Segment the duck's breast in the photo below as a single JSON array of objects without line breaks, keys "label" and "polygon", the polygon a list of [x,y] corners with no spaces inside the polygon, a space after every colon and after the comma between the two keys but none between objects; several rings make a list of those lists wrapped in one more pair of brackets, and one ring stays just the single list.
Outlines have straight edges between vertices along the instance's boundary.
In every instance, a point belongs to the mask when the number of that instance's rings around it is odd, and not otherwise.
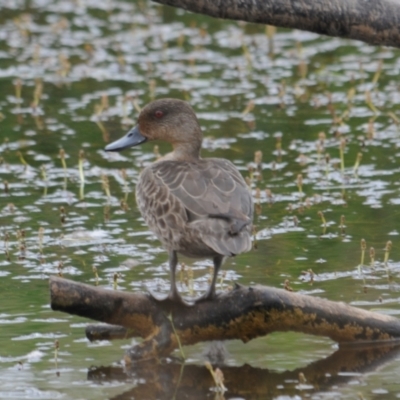
[{"label": "duck's breast", "polygon": [[172,249],[177,250],[187,222],[187,215],[184,207],[181,202],[177,197],[172,195],[170,190],[156,175],[153,166],[143,169],[136,187],[136,200],[140,212],[150,229],[159,239],[167,249]]}]

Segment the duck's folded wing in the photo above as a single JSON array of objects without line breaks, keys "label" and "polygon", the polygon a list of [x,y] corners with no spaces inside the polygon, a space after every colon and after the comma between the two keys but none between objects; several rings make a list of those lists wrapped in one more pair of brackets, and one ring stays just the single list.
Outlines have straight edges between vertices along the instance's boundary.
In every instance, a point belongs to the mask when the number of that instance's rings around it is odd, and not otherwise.
[{"label": "duck's folded wing", "polygon": [[247,220],[252,218],[253,210],[253,204],[250,192],[244,180],[233,164],[226,160],[220,159],[207,159],[198,164],[170,161],[160,163],[154,172],[158,179],[169,188],[170,192],[180,200],[188,211],[191,218],[213,217],[217,218],[228,219]]}]

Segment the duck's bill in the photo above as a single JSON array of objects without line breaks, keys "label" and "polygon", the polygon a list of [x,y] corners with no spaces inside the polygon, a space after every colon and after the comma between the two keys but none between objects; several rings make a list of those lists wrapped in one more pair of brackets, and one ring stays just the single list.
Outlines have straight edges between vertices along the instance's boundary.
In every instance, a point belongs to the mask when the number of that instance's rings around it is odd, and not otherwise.
[{"label": "duck's bill", "polygon": [[106,151],[120,151],[125,149],[131,147],[138,145],[145,142],[148,139],[142,135],[139,130],[138,126],[136,126],[130,130],[125,136],[114,142],[107,145],[105,148]]}]

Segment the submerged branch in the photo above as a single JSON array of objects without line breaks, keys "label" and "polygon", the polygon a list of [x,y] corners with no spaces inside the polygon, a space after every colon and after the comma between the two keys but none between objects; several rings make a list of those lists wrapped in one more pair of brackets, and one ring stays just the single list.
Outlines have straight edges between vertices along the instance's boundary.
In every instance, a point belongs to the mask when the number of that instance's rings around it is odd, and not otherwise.
[{"label": "submerged branch", "polygon": [[244,342],[277,331],[293,331],[328,337],[338,343],[346,343],[395,340],[400,338],[400,321],[393,317],[356,308],[345,304],[273,288],[261,286],[249,287],[237,286],[231,291],[223,293],[215,300],[200,303],[190,307],[171,303],[163,305],[144,293],[130,293],[103,289],[57,277],[50,277],[51,306],[53,309],[124,327],[108,329],[104,325],[99,328],[89,328],[87,334],[90,339],[140,336],[146,340],[127,351],[127,360],[147,359],[167,355],[179,346],[173,326],[183,346],[204,341],[216,340],[239,339]]},{"label": "submerged branch", "polygon": [[307,1],[289,0],[166,0],[152,0],[158,3],[185,9],[196,13],[205,14],[213,17],[273,25],[280,27],[299,29],[326,35],[359,40],[372,44],[400,47],[400,2],[391,0],[376,0],[372,1],[358,0],[311,0]]}]

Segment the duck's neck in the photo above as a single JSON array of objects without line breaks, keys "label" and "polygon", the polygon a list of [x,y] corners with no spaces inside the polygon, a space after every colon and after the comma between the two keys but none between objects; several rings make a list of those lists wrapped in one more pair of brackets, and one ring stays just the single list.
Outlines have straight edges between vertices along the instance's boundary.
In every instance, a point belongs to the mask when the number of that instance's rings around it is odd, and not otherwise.
[{"label": "duck's neck", "polygon": [[195,161],[200,159],[201,145],[201,140],[197,143],[191,142],[183,142],[173,144],[173,152],[169,153],[170,157],[168,158],[180,161]]}]

